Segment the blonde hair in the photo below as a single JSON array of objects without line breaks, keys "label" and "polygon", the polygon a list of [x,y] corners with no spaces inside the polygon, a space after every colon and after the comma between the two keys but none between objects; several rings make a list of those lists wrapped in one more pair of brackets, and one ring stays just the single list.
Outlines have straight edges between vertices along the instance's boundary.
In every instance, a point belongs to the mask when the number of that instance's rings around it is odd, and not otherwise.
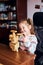
[{"label": "blonde hair", "polygon": [[31,29],[30,30],[31,34],[35,34],[34,27],[32,20],[29,18],[28,19],[24,19],[20,21],[19,22],[18,24],[22,23],[28,25],[26,24],[31,25]]},{"label": "blonde hair", "polygon": [[29,18],[28,17],[27,22],[30,26],[31,24],[31,29],[30,30],[31,34],[35,34],[34,27],[33,21]]}]

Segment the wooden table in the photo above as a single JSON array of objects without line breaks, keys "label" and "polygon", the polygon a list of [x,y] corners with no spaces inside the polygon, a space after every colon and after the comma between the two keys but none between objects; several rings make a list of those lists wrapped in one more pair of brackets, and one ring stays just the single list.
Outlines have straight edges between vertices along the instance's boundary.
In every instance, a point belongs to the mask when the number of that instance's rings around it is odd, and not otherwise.
[{"label": "wooden table", "polygon": [[12,49],[8,48],[10,47],[6,45],[0,43],[0,63],[2,63],[4,65],[34,65],[34,59],[35,55],[31,54],[27,53],[29,52],[24,51],[23,52],[20,48],[18,52],[14,52],[10,50]]}]

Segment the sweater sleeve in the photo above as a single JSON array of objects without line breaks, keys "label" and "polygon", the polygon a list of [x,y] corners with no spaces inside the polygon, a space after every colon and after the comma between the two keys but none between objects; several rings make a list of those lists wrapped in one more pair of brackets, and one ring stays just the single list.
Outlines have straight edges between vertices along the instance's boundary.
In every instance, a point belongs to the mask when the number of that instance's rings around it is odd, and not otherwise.
[{"label": "sweater sleeve", "polygon": [[36,36],[35,36],[32,38],[31,45],[28,49],[29,52],[33,54],[34,54],[34,53],[36,49],[37,43],[38,43],[37,40]]}]

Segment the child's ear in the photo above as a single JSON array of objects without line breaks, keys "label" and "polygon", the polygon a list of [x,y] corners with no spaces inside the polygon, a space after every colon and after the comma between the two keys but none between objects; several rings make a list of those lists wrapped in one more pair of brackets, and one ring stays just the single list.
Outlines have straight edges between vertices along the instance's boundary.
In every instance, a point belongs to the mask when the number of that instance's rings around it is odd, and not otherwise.
[{"label": "child's ear", "polygon": [[31,25],[29,25],[29,29],[31,29]]}]

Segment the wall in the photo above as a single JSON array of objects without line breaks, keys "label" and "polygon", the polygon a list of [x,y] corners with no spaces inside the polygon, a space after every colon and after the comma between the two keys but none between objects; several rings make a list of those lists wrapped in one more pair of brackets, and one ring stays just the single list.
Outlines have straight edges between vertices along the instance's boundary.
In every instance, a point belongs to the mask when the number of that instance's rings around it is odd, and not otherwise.
[{"label": "wall", "polygon": [[36,12],[40,11],[40,9],[36,9],[35,6],[36,5],[41,5],[39,6],[43,5],[43,3],[41,3],[41,0],[27,0],[27,18],[29,18],[33,19],[33,14]]}]

